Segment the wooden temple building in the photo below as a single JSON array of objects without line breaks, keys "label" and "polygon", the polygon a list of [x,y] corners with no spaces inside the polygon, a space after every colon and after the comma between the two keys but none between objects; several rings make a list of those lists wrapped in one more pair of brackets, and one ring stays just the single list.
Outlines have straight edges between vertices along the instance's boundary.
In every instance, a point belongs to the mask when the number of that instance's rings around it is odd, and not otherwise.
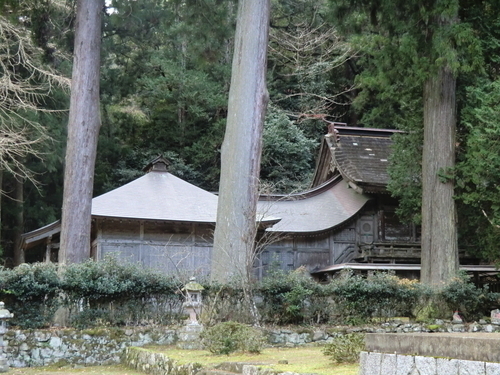
[{"label": "wooden temple building", "polygon": [[[386,190],[388,180],[387,167],[391,150],[393,130],[348,127],[343,124],[332,124],[322,142],[310,190],[298,194],[261,196],[258,204],[259,230],[257,249],[258,253],[254,266],[256,278],[261,278],[272,268],[291,270],[304,266],[318,280],[325,279],[346,268],[366,272],[379,269],[390,270],[408,277],[418,277],[420,268],[420,234],[418,226],[400,222],[395,213],[397,202]],[[202,276],[210,273],[213,231],[215,226],[218,196],[169,174],[166,160],[158,158],[147,166],[145,175],[125,185],[93,199],[92,204],[92,242],[89,246],[89,257],[99,260],[110,254],[121,259],[168,272]],[[46,261],[57,260],[60,224],[57,222],[23,235],[22,245],[25,251],[38,251]],[[461,261],[470,265],[463,267],[472,272],[492,272],[493,266],[473,266],[478,260],[462,257]]]}]

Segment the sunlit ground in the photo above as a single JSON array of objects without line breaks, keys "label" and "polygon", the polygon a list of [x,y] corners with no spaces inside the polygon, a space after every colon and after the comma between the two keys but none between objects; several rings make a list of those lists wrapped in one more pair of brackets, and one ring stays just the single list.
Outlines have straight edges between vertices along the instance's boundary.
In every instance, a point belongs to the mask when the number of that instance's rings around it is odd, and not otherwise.
[{"label": "sunlit ground", "polygon": [[[161,352],[181,363],[197,362],[207,366],[223,362],[246,362],[259,364],[278,371],[284,371],[300,373],[315,373],[325,375],[357,375],[359,366],[351,364],[341,365],[331,363],[318,346],[310,347],[265,349],[261,354],[236,353],[229,356],[224,355],[220,356],[213,355],[207,351],[197,350],[181,350],[174,347],[148,347],[148,349]],[[65,367],[60,368],[52,367],[43,367],[11,369],[8,373],[19,375],[87,375],[143,375],[143,373],[132,370],[122,366],[94,366],[77,368]],[[289,364],[278,364],[278,361],[287,361]]]},{"label": "sunlit ground", "polygon": [[[205,366],[225,362],[246,362],[263,364],[277,371],[284,371],[300,373],[315,373],[325,375],[353,375],[358,373],[358,365],[349,364],[345,365],[333,364],[322,352],[322,346],[303,346],[294,348],[266,348],[261,354],[236,353],[229,356],[223,355],[215,355],[203,350],[181,350],[174,347],[150,347],[150,348],[164,353],[171,358],[176,360],[180,363],[198,362]],[[287,361],[289,364],[279,364],[278,361]]]}]

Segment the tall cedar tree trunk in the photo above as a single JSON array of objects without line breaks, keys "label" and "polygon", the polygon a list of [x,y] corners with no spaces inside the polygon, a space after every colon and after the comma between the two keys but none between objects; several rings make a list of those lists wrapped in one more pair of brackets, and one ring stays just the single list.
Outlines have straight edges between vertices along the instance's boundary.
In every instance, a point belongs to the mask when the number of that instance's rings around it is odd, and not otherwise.
[{"label": "tall cedar tree trunk", "polygon": [[248,280],[254,246],[256,231],[256,212],[262,143],[262,130],[268,99],[266,84],[267,50],[269,27],[270,0],[240,0],[238,11],[228,108],[228,115],[225,136],[221,153],[221,169],[217,221],[214,237],[214,245],[212,259],[212,281],[225,282],[233,278],[239,278],[244,282]]},{"label": "tall cedar tree trunk", "polygon": [[455,160],[455,148],[456,102],[455,98],[456,86],[456,80],[451,70],[443,66],[435,76],[428,79],[424,86],[424,139],[422,164],[422,226],[421,279],[423,283],[436,285],[447,282],[457,274],[458,268],[457,217],[455,202],[453,198],[454,192],[453,178],[446,177],[454,166]]},{"label": "tall cedar tree trunk", "polygon": [[77,7],[73,72],[72,76],[71,95],[65,168],[60,251],[59,256],[59,262],[63,264],[82,262],[90,257],[91,204],[98,134],[100,126],[99,97],[100,56],[101,34],[101,22],[100,15],[103,8],[103,0],[78,0]]},{"label": "tall cedar tree trunk", "polygon": [[15,219],[14,242],[13,256],[14,266],[17,266],[25,262],[25,256],[24,249],[21,248],[21,236],[23,232],[24,226],[24,179],[18,175],[15,179],[15,204],[16,208]]}]

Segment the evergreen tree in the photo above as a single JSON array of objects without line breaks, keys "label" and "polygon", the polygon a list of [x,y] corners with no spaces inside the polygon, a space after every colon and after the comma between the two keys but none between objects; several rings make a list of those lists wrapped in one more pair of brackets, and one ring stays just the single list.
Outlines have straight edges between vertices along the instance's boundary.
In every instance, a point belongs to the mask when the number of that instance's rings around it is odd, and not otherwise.
[{"label": "evergreen tree", "polygon": [[100,125],[99,87],[100,75],[101,15],[104,2],[100,0],[78,0],[75,33],[74,63],[72,76],[71,95],[64,177],[64,185],[59,260],[60,264],[77,263],[85,261],[90,255],[91,207],[97,144]]},{"label": "evergreen tree", "polygon": [[[422,175],[411,174],[393,175],[392,187],[399,185],[395,192],[402,191],[407,184],[422,183],[422,281],[433,285],[453,278],[458,268],[458,252],[453,172],[455,156],[456,96],[456,78],[459,72],[473,69],[477,61],[468,58],[480,49],[469,24],[458,22],[459,1],[438,1],[430,3],[422,1],[382,1],[360,0],[349,4],[341,2],[336,8],[337,16],[344,20],[344,26],[361,34],[366,53],[363,62],[365,70],[359,77],[361,91],[357,105],[367,110],[366,123],[387,123],[388,118],[405,130],[417,129],[423,136],[422,145]],[[404,171],[405,167],[394,167],[401,161],[411,162],[411,157],[394,155],[392,172]],[[409,149],[397,145],[395,150],[414,155],[418,144]],[[369,102],[374,98],[378,101],[374,104]]]},{"label": "evergreen tree", "polygon": [[[7,265],[23,263],[26,257],[20,248],[20,236],[27,228],[32,229],[46,223],[53,218],[44,217],[42,209],[51,205],[36,201],[37,212],[32,210],[33,204],[25,201],[30,197],[47,191],[46,178],[55,166],[51,161],[55,161],[60,154],[54,152],[62,130],[61,115],[63,116],[70,81],[64,73],[67,67],[67,56],[55,43],[55,27],[60,31],[67,28],[64,23],[52,22],[63,19],[70,12],[63,2],[56,1],[52,2],[4,1],[0,6],[2,13],[0,17],[0,69],[2,76],[2,99],[0,105],[0,127],[3,141],[0,146],[0,186],[5,194],[2,194],[2,236],[1,241]],[[35,215],[37,223],[32,226],[26,226],[26,222],[32,222]],[[56,207],[60,207],[60,202],[56,200]],[[55,194],[50,197],[61,197]]]},{"label": "evergreen tree", "polygon": [[212,281],[227,282],[233,277],[240,279],[246,285],[249,280],[252,265],[256,232],[256,212],[262,144],[262,130],[269,97],[266,85],[267,49],[269,30],[270,0],[244,0],[239,3],[229,98],[227,123],[222,152],[220,187],[214,243],[212,255]]}]

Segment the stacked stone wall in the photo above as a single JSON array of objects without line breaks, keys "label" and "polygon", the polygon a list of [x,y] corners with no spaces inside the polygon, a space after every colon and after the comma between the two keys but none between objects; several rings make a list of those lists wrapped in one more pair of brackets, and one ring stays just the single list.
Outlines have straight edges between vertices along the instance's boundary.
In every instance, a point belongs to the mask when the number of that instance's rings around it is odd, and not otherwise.
[{"label": "stacked stone wall", "polygon": [[[140,347],[146,345],[173,345],[178,343],[182,334],[181,327],[132,327],[128,328],[100,328],[84,330],[68,329],[22,330],[10,329],[5,336],[7,361],[11,367],[29,367],[42,366],[57,363],[79,365],[88,365],[118,363],[127,347]],[[500,326],[484,322],[468,324],[454,324],[439,321],[432,325],[408,323],[395,321],[378,325],[355,327],[349,326],[298,328],[294,327],[286,328],[266,328],[270,345],[275,346],[291,347],[315,343],[327,343],[335,337],[344,333],[356,332],[367,333],[403,333],[426,332],[500,332]]]},{"label": "stacked stone wall", "polygon": [[155,328],[135,328],[131,329],[109,328],[87,330],[59,329],[20,331],[22,330],[9,330],[4,337],[7,361],[11,367],[35,367],[58,363],[62,365],[66,364],[89,365],[108,364],[120,362],[120,358],[126,348],[132,346],[142,346],[150,344],[168,345],[177,342],[177,330],[161,327]]}]

